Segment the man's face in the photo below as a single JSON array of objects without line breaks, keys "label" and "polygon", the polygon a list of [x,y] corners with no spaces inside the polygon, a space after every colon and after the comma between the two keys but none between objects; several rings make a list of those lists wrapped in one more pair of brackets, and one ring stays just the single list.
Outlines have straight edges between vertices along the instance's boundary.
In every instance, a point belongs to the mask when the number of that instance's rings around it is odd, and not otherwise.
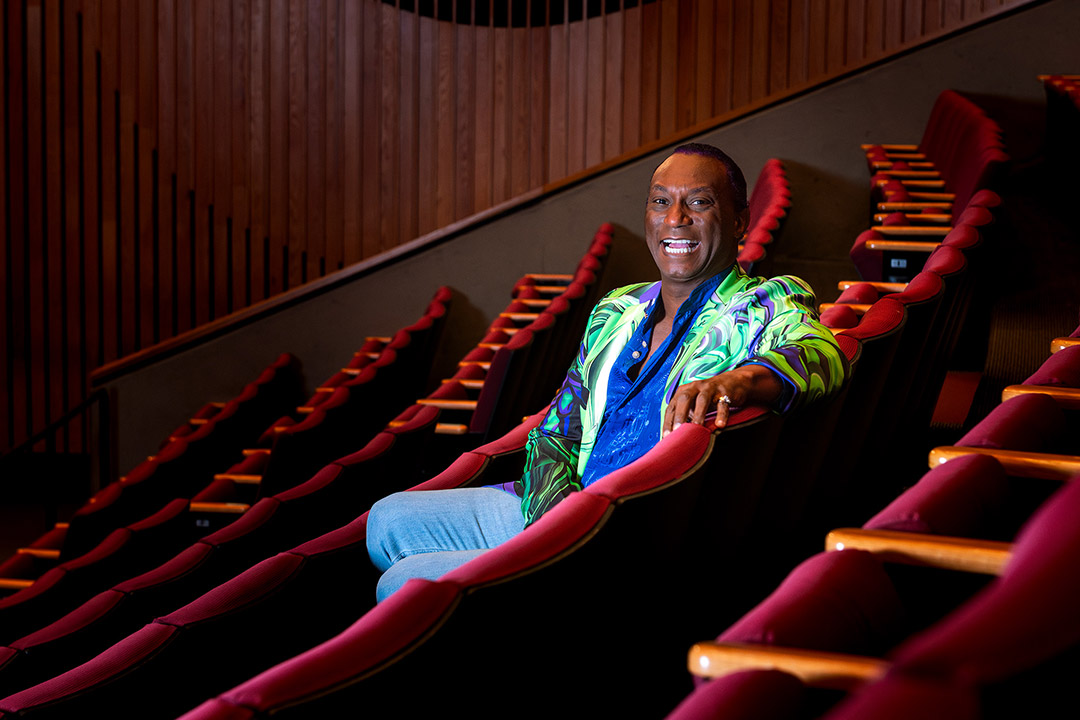
[{"label": "man's face", "polygon": [[692,288],[733,263],[737,255],[737,245],[747,226],[748,210],[736,212],[724,164],[713,158],[681,153],[670,156],[654,172],[648,198],[645,219],[646,242],[665,284]]}]

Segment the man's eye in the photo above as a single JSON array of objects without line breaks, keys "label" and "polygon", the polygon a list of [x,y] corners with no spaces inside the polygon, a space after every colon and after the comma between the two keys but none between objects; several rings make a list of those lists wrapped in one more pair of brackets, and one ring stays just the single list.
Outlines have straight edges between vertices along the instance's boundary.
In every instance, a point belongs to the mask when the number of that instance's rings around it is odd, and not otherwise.
[{"label": "man's eye", "polygon": [[666,205],[667,203],[667,199],[665,198],[653,198],[651,202],[654,204]]}]

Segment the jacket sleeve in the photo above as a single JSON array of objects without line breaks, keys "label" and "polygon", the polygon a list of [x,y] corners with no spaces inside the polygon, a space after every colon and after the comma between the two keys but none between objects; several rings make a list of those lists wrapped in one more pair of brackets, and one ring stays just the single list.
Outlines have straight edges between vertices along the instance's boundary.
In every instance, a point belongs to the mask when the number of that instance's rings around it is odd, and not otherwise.
[{"label": "jacket sleeve", "polygon": [[836,392],[842,386],[849,372],[848,362],[831,332],[819,322],[816,310],[816,301],[812,290],[800,279],[790,276],[779,276],[761,285],[755,290],[757,303],[764,308],[767,320],[760,330],[754,343],[750,357],[741,364],[760,364],[769,367],[785,381],[786,387],[777,407],[781,413]]},{"label": "jacket sleeve", "polygon": [[525,469],[520,481],[522,498],[521,507],[527,526],[572,492],[581,489],[581,480],[577,470],[582,436],[582,411],[588,401],[589,390],[582,383],[582,366],[587,353],[587,340],[583,339],[576,356],[547,414],[539,426],[530,431],[526,447],[527,455]]}]

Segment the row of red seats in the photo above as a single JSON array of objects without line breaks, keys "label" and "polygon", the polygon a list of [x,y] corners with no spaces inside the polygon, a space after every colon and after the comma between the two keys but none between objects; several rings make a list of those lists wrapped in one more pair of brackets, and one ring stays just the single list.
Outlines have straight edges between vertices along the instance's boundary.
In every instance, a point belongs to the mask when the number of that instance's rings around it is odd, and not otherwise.
[{"label": "row of red seats", "polygon": [[750,221],[745,238],[739,248],[737,260],[744,271],[750,274],[768,274],[767,249],[778,237],[784,220],[791,205],[791,190],[783,163],[777,158],[768,159],[759,173],[749,198]]},{"label": "row of red seats", "polygon": [[[0,566],[4,586],[19,591],[0,601],[0,637],[9,637],[38,615],[25,613],[31,599],[39,597],[49,588],[67,581],[83,565],[77,559],[108,537],[114,552],[137,553],[128,537],[145,529],[134,522],[142,516],[131,512],[132,508],[146,506],[161,507],[174,497],[190,496],[211,479],[213,470],[229,460],[244,444],[254,440],[268,419],[296,400],[300,394],[299,361],[286,352],[280,356],[235,398],[226,403],[204,407],[188,431],[173,434],[157,453],[135,467],[130,473],[105,487],[88,500],[75,514],[69,523],[48,532]],[[108,517],[99,529],[89,530],[90,517]],[[42,608],[49,603],[35,600]],[[62,593],[52,592],[57,601]]]},{"label": "row of red seats", "polygon": [[[304,484],[258,501],[246,514],[221,530],[206,536],[157,569],[112,587],[51,625],[14,642],[5,650],[0,667],[0,688],[13,691],[52,676],[90,658],[129,635],[149,619],[203,595],[207,591],[260,560],[286,549],[289,545],[342,526],[385,494],[407,486],[417,472],[439,415],[438,408],[412,405],[362,450],[329,464]],[[316,630],[297,626],[309,644],[321,638]],[[256,653],[259,662],[276,657],[273,653]],[[198,624],[202,629],[212,624],[205,616]],[[344,605],[354,618],[356,604]]]},{"label": "row of red seats", "polygon": [[1080,347],[1069,347],[1050,357],[1037,372],[1003,394],[1003,402],[952,446],[935,448],[929,456],[931,470],[859,528],[835,529],[826,540],[826,549],[796,566],[771,595],[719,635],[715,643],[699,643],[690,652],[690,670],[706,679],[669,717],[673,720],[704,718],[856,718],[1034,716],[1054,713],[1068,701],[1069,679],[1075,674],[1080,630],[1074,608],[1080,596],[1074,565],[1080,549],[1080,531],[1074,519],[1080,511],[1080,448],[1075,433],[1080,394]]},{"label": "row of red seats", "polygon": [[[206,457],[183,453],[193,441],[214,432],[218,423],[233,422],[239,414],[229,404],[193,434],[180,433],[157,455],[157,462],[173,461],[171,482],[163,482],[159,474],[135,475],[138,485],[129,477],[108,487],[73,518],[71,528],[81,531],[66,538],[65,549],[73,557],[20,592],[0,602],[0,627],[5,629],[1,641],[16,649],[33,632],[70,612],[77,614],[86,606],[80,605],[99,592],[151,569],[195,543],[215,548],[229,540],[228,531],[216,538],[203,520],[208,514],[232,521],[236,513],[223,513],[211,503],[189,500],[222,480],[211,480],[214,465],[205,462]],[[441,288],[427,310],[423,319],[413,326],[416,335],[403,331],[394,338],[403,349],[415,338],[420,362],[430,359],[431,347],[423,341],[425,332],[444,319],[449,291]],[[291,380],[295,390],[285,398],[295,408],[299,397],[299,379],[295,359],[285,354],[237,399],[250,404],[262,386]],[[226,455],[218,459],[217,468],[223,466],[222,458],[240,456],[240,448],[252,443],[269,420],[288,406],[280,402],[253,416],[246,437],[227,436],[234,442],[220,444]],[[200,592],[249,565],[266,554],[244,559],[224,574],[210,576]],[[9,687],[16,675],[7,671],[13,660],[27,652],[9,653],[0,676],[0,686]],[[392,348],[379,355],[387,368],[398,358]],[[248,518],[248,527],[265,522],[266,513]],[[374,387],[374,370],[363,381]],[[95,545],[94,536],[105,534],[105,538]],[[245,534],[240,526],[232,530],[237,535]],[[373,408],[373,414],[386,414],[384,410]],[[227,510],[247,509],[233,504]],[[184,597],[178,593],[169,606]],[[61,653],[61,662],[73,660]]]},{"label": "row of red seats", "polygon": [[915,274],[908,264],[918,264],[918,256],[932,249],[922,238],[938,239],[947,234],[970,206],[979,190],[996,188],[1008,161],[999,127],[981,108],[955,91],[947,90],[940,94],[931,111],[921,142],[917,145],[863,145],[868,165],[872,173],[872,226],[856,238],[850,253],[862,280],[905,282]]}]

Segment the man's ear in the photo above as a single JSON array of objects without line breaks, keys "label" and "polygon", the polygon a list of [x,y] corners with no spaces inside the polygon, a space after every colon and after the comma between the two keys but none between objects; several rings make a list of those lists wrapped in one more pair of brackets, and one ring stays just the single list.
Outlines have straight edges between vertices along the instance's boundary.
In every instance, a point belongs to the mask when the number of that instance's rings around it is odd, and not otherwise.
[{"label": "man's ear", "polygon": [[735,224],[735,235],[737,240],[742,240],[746,234],[749,226],[750,214],[749,206],[738,213]]}]

